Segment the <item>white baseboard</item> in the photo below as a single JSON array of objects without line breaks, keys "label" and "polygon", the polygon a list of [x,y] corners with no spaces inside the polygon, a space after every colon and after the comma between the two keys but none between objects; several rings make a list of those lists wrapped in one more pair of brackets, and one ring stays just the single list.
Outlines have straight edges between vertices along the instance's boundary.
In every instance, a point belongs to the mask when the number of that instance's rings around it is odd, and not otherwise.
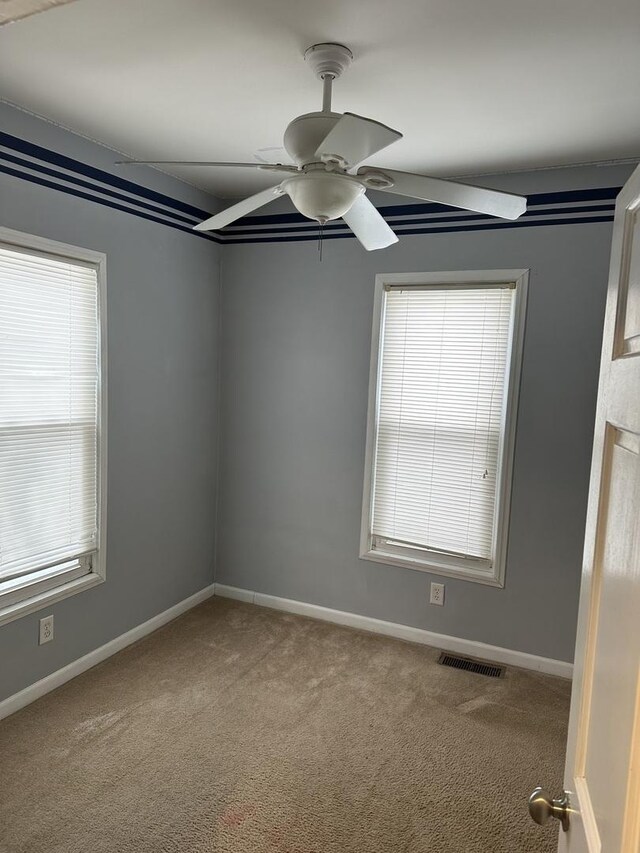
[{"label": "white baseboard", "polygon": [[211,584],[193,595],[80,658],[0,702],[0,720],[15,712],[101,662],[176,618],[185,612],[213,596],[215,584]]},{"label": "white baseboard", "polygon": [[571,663],[556,660],[460,638],[439,634],[422,629],[316,605],[215,583],[209,586],[138,626],[8,698],[0,702],[0,720],[10,715],[174,619],[214,595],[228,598],[310,617],[438,648],[566,678],[572,678],[573,667]]},{"label": "white baseboard", "polygon": [[571,679],[574,666],[568,662],[547,658],[466,639],[436,633],[423,629],[303,602],[260,593],[215,583],[215,595],[314,618],[338,624],[434,647],[444,650]]}]

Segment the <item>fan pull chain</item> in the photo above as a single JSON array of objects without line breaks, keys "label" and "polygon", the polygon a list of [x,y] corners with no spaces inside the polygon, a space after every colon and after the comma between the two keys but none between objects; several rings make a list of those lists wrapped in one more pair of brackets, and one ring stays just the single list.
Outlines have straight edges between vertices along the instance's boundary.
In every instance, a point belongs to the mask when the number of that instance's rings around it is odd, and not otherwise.
[{"label": "fan pull chain", "polygon": [[319,229],[318,244],[319,258],[320,262],[322,261],[323,239],[323,235],[324,223],[319,223]]}]

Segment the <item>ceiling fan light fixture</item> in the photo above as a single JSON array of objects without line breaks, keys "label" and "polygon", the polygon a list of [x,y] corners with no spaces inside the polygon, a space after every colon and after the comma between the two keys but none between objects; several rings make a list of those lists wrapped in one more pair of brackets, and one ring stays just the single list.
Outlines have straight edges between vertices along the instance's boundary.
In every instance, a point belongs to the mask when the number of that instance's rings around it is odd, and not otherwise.
[{"label": "ceiling fan light fixture", "polygon": [[323,224],[328,221],[340,218],[347,213],[357,199],[364,191],[364,186],[358,181],[342,174],[333,174],[322,171],[302,174],[285,180],[281,186],[282,190],[288,194],[297,210],[304,216]]}]

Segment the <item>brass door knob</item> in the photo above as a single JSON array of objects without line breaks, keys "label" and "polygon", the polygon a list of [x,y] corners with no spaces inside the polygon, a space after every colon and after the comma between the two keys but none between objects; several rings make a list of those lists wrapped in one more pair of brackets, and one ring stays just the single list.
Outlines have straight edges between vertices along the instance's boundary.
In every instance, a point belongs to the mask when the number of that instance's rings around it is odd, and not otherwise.
[{"label": "brass door knob", "polygon": [[552,799],[546,790],[541,787],[537,787],[532,793],[529,798],[528,805],[530,815],[535,822],[541,825],[546,824],[551,817],[560,820],[564,832],[568,831],[569,827],[569,802],[567,793],[563,792],[563,797]]}]

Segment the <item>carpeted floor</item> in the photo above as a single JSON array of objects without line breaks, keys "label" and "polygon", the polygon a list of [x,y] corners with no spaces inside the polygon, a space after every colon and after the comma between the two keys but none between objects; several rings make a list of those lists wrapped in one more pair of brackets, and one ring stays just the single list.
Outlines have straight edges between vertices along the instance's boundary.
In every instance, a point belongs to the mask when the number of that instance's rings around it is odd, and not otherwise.
[{"label": "carpeted floor", "polygon": [[527,815],[526,798],[537,782],[560,791],[569,698],[569,682],[511,668],[504,679],[492,679],[438,666],[436,650],[222,599],[212,599],[145,639],[0,723],[0,850],[4,853],[307,853],[507,853],[556,851],[557,826],[537,827]]}]

